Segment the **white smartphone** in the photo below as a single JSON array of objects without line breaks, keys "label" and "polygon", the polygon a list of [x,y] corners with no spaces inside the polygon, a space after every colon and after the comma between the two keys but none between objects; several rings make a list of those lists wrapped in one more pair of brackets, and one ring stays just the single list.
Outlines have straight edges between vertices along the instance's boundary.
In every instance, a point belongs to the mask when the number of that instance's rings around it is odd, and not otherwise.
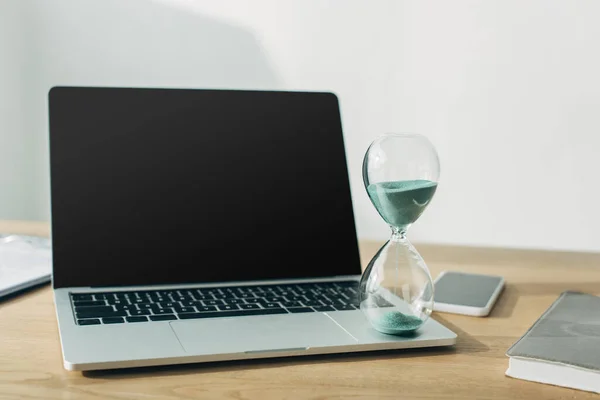
[{"label": "white smartphone", "polygon": [[444,271],[434,280],[434,311],[453,313],[466,315],[483,317],[488,315],[499,296],[504,286],[504,279],[500,276],[486,275],[460,272],[456,271]]}]

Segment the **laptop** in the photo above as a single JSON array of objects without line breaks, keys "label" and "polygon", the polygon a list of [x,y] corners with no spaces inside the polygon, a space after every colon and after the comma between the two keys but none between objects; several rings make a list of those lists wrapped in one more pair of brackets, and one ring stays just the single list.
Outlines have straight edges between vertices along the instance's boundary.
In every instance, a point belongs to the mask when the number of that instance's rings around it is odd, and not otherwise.
[{"label": "laptop", "polygon": [[49,124],[53,289],[64,364],[67,370],[91,370],[187,363],[453,345],[457,335],[430,318],[416,336],[408,338],[382,334],[372,329],[359,309],[357,290],[361,267],[338,98],[333,93],[321,92],[60,86],[49,91]]}]

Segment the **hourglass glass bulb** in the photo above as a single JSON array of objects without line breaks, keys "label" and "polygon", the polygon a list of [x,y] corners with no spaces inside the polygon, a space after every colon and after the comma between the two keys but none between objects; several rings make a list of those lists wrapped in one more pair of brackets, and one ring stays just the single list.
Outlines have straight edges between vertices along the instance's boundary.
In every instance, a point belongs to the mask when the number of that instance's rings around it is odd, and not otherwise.
[{"label": "hourglass glass bulb", "polygon": [[421,215],[429,204],[436,191],[439,174],[439,160],[434,147],[424,136],[411,134],[386,134],[373,141],[366,152],[363,164],[363,179],[368,196],[381,217],[391,227],[391,237],[372,259],[363,273],[360,285],[361,309],[373,327],[381,332],[389,334],[403,334],[415,332],[427,319],[433,308],[433,285],[430,273],[423,259],[406,237],[407,230]]}]

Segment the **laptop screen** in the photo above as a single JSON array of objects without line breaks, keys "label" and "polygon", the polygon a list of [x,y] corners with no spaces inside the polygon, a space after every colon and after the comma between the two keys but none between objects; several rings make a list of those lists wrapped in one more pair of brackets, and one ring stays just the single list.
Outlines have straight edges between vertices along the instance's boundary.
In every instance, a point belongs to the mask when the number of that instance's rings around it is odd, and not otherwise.
[{"label": "laptop screen", "polygon": [[227,90],[55,87],[49,92],[51,200],[54,287],[146,285],[324,277],[360,274],[360,261],[338,101],[332,93]]}]

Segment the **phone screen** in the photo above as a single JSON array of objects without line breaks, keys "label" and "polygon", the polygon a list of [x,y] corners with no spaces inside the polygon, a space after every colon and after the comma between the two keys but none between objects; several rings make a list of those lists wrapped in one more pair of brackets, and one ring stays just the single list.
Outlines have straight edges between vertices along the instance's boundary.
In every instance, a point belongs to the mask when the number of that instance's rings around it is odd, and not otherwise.
[{"label": "phone screen", "polygon": [[446,272],[435,282],[434,291],[434,301],[441,303],[459,305],[482,308],[486,306],[492,296],[502,281],[502,277],[455,272]]}]

